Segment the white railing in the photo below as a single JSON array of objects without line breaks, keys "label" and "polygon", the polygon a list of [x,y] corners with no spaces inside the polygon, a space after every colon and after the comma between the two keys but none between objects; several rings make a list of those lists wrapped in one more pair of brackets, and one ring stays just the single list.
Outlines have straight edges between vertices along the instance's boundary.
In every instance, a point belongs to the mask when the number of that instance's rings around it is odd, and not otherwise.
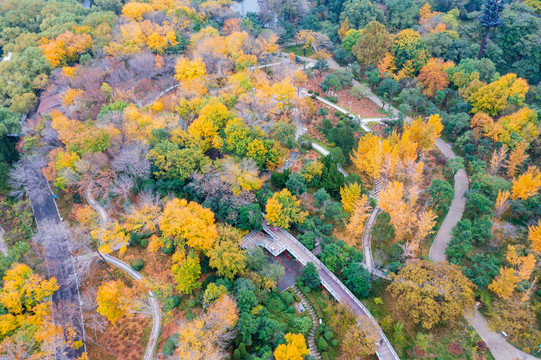
[{"label": "white railing", "polygon": [[[305,250],[304,253],[308,255],[311,260],[316,264],[340,286],[340,287],[352,300],[377,326],[379,334],[391,352],[391,353],[395,359],[399,360],[399,357],[385,335],[375,319],[365,306],[358,300],[356,296],[352,294],[350,290],[345,286],[342,283],[321,261],[294,237],[288,232],[280,228],[278,228],[281,232],[297,245],[301,250]],[[322,284],[331,294],[338,301],[343,300],[332,289],[331,284],[326,284],[326,280],[322,279]],[[304,265],[305,265],[303,257],[290,248],[287,249]],[[376,354],[380,357],[380,356],[376,350]],[[265,224],[263,228],[267,228]]]}]

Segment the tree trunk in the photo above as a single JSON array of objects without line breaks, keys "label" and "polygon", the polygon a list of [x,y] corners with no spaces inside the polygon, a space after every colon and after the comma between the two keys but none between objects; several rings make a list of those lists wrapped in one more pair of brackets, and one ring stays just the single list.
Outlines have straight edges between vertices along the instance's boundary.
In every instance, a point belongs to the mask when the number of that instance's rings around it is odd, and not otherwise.
[{"label": "tree trunk", "polygon": [[480,60],[483,52],[486,45],[487,40],[488,36],[488,33],[490,28],[488,27],[486,27],[485,33],[483,38],[481,44],[477,59]]},{"label": "tree trunk", "polygon": [[102,260],[104,264],[104,267],[110,276],[112,280],[116,280],[114,276],[110,270],[110,268],[107,262],[103,256],[98,250],[97,253]]}]

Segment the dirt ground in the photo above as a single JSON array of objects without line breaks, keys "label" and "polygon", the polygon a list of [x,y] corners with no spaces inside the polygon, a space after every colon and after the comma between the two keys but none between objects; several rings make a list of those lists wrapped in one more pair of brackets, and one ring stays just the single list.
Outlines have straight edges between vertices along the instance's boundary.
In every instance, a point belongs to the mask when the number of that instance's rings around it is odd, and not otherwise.
[{"label": "dirt ground", "polygon": [[[385,116],[377,105],[370,100],[366,98],[357,99],[350,94],[351,87],[350,86],[344,87],[342,91],[336,93],[338,97],[338,105],[349,110],[350,104],[351,101],[351,112],[358,114],[363,118],[373,118]],[[306,86],[309,89],[319,92],[322,97],[326,95],[321,89],[318,84],[322,82],[327,73],[323,73],[321,76],[314,74],[315,75],[312,79],[308,79]],[[334,108],[332,112],[334,113]]]}]

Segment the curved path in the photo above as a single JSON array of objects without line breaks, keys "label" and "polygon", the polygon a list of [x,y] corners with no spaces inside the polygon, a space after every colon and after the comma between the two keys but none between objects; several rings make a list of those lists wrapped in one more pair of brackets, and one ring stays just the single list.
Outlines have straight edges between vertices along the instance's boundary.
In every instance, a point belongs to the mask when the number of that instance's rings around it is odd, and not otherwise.
[{"label": "curved path", "polygon": [[[144,360],[152,360],[156,347],[161,325],[161,315],[159,306],[157,300],[153,291],[150,291],[148,296],[153,318],[153,322],[148,344],[144,356]],[[107,254],[102,254],[103,258],[108,262],[124,270],[132,277],[136,280],[140,280],[144,277],[140,273],[136,271],[129,265]],[[108,221],[108,217],[104,208],[95,200],[89,186],[85,193],[86,198],[91,207],[99,214],[101,226],[104,226]]]},{"label": "curved path", "polygon": [[[464,195],[468,188],[468,179],[465,170],[459,170],[454,177],[454,183],[455,195],[448,212],[438,232],[429,252],[429,258],[433,261],[445,261],[445,250],[451,239],[451,230],[461,218],[465,207],[465,200]],[[533,360],[537,358],[523,352],[507,342],[504,337],[488,328],[487,323],[480,312],[476,310],[473,316],[466,317],[469,322],[486,344],[496,360],[503,360],[520,359]],[[440,151],[448,160],[456,157],[450,146],[441,139],[437,139],[436,146]],[[365,96],[383,109],[384,105],[380,98],[370,91],[367,91]],[[342,68],[333,59],[329,59],[328,63],[330,68],[335,69]],[[387,108],[396,116],[398,116],[399,111],[388,103]],[[311,64],[316,63],[314,59],[298,57]],[[369,246],[367,248],[370,252],[365,254],[365,258],[372,256]],[[353,80],[353,86],[360,86],[359,81]],[[406,116],[405,121],[409,123],[412,120]]]}]

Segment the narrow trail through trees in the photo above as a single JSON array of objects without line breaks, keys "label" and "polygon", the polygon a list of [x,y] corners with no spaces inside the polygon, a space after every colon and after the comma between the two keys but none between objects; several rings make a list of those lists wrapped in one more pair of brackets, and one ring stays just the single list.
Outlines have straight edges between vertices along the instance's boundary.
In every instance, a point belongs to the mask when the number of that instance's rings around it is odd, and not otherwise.
[{"label": "narrow trail through trees", "polygon": [[[455,195],[448,212],[438,232],[429,252],[429,258],[433,261],[445,261],[445,250],[451,239],[451,232],[453,228],[460,220],[464,211],[466,199],[464,195],[468,190],[468,179],[465,170],[461,169],[454,175],[454,185]],[[500,333],[492,331],[487,325],[486,321],[480,312],[476,309],[473,315],[466,317],[468,321],[487,345],[492,354],[496,360],[505,360],[516,359],[533,360],[537,358],[523,352],[507,342]],[[450,146],[442,140],[438,138],[435,145],[445,157],[448,160],[455,158],[456,156]],[[365,241],[370,242],[371,233],[373,224],[369,223],[370,218],[364,228],[368,235],[366,241],[363,237],[363,249],[367,247],[363,256],[372,258],[371,246],[365,246]],[[365,94],[366,97],[379,106],[383,108],[385,105],[378,96],[368,90]],[[328,59],[328,64],[331,69],[341,69],[340,65],[332,59]],[[387,105],[387,109],[391,111],[394,116],[398,117],[399,111],[390,105]],[[313,65],[316,60],[299,56],[300,59]],[[357,80],[353,80],[353,87],[360,87],[361,85]],[[406,116],[405,121],[409,123],[412,120]],[[369,260],[372,265],[374,260]],[[346,113],[350,113],[346,110],[342,109]]]},{"label": "narrow trail through trees", "polygon": [[[152,313],[153,321],[152,328],[147,347],[145,353],[144,360],[153,360],[161,325],[161,312],[155,295],[153,291],[150,291],[148,298]],[[89,204],[98,214],[100,218],[100,225],[105,226],[108,221],[107,213],[103,207],[94,198],[89,186],[85,193],[85,196]],[[144,277],[140,273],[136,271],[129,265],[107,254],[103,254],[102,257],[109,263],[118,267],[125,271],[136,280],[140,280]]]}]

